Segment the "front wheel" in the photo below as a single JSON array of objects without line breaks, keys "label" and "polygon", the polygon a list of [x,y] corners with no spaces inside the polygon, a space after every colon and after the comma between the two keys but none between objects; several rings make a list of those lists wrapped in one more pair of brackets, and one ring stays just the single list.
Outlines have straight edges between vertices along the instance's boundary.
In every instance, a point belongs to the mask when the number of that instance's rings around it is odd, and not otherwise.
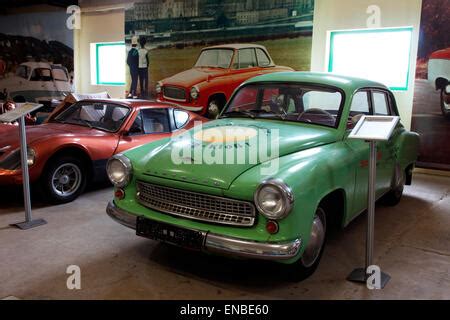
[{"label": "front wheel", "polygon": [[440,96],[441,104],[441,108],[442,114],[446,117],[450,119],[450,93],[447,93],[447,89],[445,88],[444,87],[441,91],[441,98]]},{"label": "front wheel", "polygon": [[212,119],[217,119],[224,106],[224,103],[221,101],[217,99],[213,99],[208,103],[207,112],[207,118]]},{"label": "front wheel", "polygon": [[285,266],[287,269],[287,274],[290,280],[295,281],[300,281],[306,279],[314,273],[319,264],[325,247],[327,227],[325,210],[320,207],[318,207],[314,216],[309,241],[300,259],[296,262],[294,264]]},{"label": "front wheel", "polygon": [[55,159],[50,162],[42,175],[41,180],[44,194],[50,202],[58,204],[71,202],[77,198],[84,190],[86,186],[86,172],[84,163],[78,159],[70,156],[63,156]]}]

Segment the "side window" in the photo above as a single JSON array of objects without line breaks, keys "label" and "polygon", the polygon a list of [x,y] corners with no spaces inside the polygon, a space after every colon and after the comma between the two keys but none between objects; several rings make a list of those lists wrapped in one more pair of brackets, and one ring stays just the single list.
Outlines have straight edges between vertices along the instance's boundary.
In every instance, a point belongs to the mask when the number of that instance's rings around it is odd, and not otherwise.
[{"label": "side window", "polygon": [[32,71],[32,74],[30,78],[30,81],[53,81],[53,76],[52,78],[51,70],[46,68],[37,68]]},{"label": "side window", "polygon": [[369,101],[368,96],[368,92],[364,91],[361,91],[356,93],[353,97],[353,98],[350,110],[350,115],[353,116],[359,114],[363,114],[368,115],[370,114]]},{"label": "side window", "polygon": [[379,92],[375,91],[374,93],[373,91],[373,99],[374,115],[390,115],[388,100],[388,99],[387,95],[383,92]]},{"label": "side window", "polygon": [[270,66],[270,60],[266,53],[261,49],[260,48],[256,48],[256,53],[259,67],[265,67]]},{"label": "side window", "polygon": [[154,133],[161,133],[170,132],[170,126],[168,116],[167,109],[141,109],[142,117],[143,127],[145,134]]},{"label": "side window", "polygon": [[370,115],[369,99],[369,95],[367,91],[360,91],[355,94],[354,94],[350,110],[349,116],[350,118],[347,124],[347,129],[353,129],[357,122],[358,122],[362,115]]},{"label": "side window", "polygon": [[256,59],[255,50],[252,48],[248,49],[240,49],[239,52],[239,69],[255,67],[257,65],[256,63]]},{"label": "side window", "polygon": [[189,118],[189,114],[183,110],[175,109],[173,112],[174,120],[176,128],[182,128],[187,122]]}]

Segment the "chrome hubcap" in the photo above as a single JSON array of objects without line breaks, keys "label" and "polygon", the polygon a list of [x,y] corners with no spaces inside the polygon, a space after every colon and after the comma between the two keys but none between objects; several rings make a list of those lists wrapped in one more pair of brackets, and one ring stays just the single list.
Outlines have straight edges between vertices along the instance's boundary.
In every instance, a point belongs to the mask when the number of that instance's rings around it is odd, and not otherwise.
[{"label": "chrome hubcap", "polygon": [[55,193],[60,196],[65,197],[69,196],[73,194],[77,191],[81,184],[82,179],[82,175],[80,170],[78,166],[72,163],[66,163],[59,166],[54,172],[52,176],[52,188]]},{"label": "chrome hubcap", "polygon": [[302,262],[305,267],[311,267],[316,261],[320,254],[325,238],[326,227],[324,223],[325,219],[325,215],[324,211],[319,207],[314,217],[312,226],[311,231],[310,239],[308,244],[301,258]]}]

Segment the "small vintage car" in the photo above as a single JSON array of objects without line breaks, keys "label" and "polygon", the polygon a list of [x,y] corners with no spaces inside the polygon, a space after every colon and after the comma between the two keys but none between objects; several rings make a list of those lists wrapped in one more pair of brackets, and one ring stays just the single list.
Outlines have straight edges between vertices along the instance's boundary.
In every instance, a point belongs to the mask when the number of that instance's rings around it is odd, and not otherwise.
[{"label": "small vintage car", "polygon": [[[110,99],[96,100],[82,100],[70,106],[42,125],[26,127],[30,181],[37,184],[49,201],[55,203],[63,203],[72,201],[82,193],[87,183],[103,179],[107,180],[105,167],[108,159],[113,155],[134,147],[163,138],[168,137],[184,128],[191,128],[195,121],[207,121],[195,113],[177,108],[168,104],[141,100],[114,100]],[[22,184],[19,131],[16,126],[3,125],[0,129],[0,185],[18,185]]]},{"label": "small vintage car", "polygon": [[[218,119],[192,129],[176,138],[160,140],[112,157],[107,164],[108,175],[115,186],[115,196],[106,209],[108,215],[121,224],[137,230],[138,235],[188,248],[239,257],[272,260],[286,264],[287,273],[300,280],[314,273],[322,254],[327,233],[335,227],[344,227],[367,208],[369,144],[362,140],[348,139],[350,132],[362,115],[398,115],[397,105],[393,94],[384,85],[370,81],[324,73],[286,72],[260,76],[250,79],[238,88]],[[418,155],[419,135],[407,130],[399,123],[389,141],[377,143],[378,162],[376,195],[388,204],[395,205],[400,201],[405,184],[411,184],[413,168]],[[264,139],[272,146],[267,154],[263,144],[256,144]],[[228,151],[236,155],[228,159]]]},{"label": "small vintage car", "polygon": [[290,67],[276,66],[265,47],[260,45],[252,44],[228,44],[203,48],[193,68],[182,72],[158,82],[156,86],[157,97],[158,101],[164,101],[175,103],[188,110],[196,112],[211,118],[216,118],[221,111],[235,89],[243,82],[248,79],[262,74],[285,71],[294,71]]},{"label": "small vintage car", "polygon": [[431,54],[428,64],[428,78],[437,91],[439,89],[441,96],[441,108],[442,114],[446,117],[450,119],[450,53],[450,48],[445,49],[437,51]]},{"label": "small vintage car", "polygon": [[10,98],[16,101],[23,102],[35,102],[50,105],[52,100],[63,100],[65,96],[72,91],[69,74],[67,70],[64,66],[57,64],[53,64],[45,62],[24,62],[18,66],[14,75],[0,79],[0,89],[7,92]]}]

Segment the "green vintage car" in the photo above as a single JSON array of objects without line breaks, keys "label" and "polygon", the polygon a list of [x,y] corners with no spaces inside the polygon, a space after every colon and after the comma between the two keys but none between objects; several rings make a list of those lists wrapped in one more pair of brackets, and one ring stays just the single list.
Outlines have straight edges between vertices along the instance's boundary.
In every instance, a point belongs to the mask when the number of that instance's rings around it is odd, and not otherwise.
[{"label": "green vintage car", "polygon": [[[297,279],[303,279],[314,272],[322,255],[327,233],[334,227],[344,227],[366,209],[367,200],[369,147],[367,142],[346,138],[362,115],[399,115],[394,95],[384,85],[366,80],[321,73],[287,72],[258,76],[247,81],[237,89],[219,118],[171,138],[147,144],[111,158],[108,164],[108,174],[115,187],[115,197],[107,206],[108,215],[118,222],[136,230],[138,235],[192,249],[238,257],[271,260],[285,264],[284,268]],[[399,203],[405,184],[411,184],[413,168],[418,154],[419,136],[398,124],[391,139],[377,144],[377,197],[392,205]]]}]

